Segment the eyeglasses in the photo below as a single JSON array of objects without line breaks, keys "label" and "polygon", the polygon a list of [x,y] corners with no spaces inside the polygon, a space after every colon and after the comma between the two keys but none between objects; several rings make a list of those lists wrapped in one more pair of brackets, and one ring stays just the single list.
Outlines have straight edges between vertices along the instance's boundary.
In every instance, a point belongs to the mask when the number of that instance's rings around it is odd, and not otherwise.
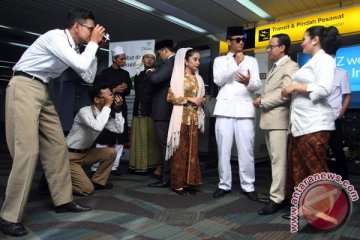
[{"label": "eyeglasses", "polygon": [[267,51],[271,50],[276,47],[279,47],[281,45],[268,45],[266,48],[266,50],[269,50]]},{"label": "eyeglasses", "polygon": [[240,43],[241,40],[244,44],[246,40],[246,37],[238,37],[236,38],[231,38],[228,40],[232,41],[236,41],[236,43]]},{"label": "eyeglasses", "polygon": [[87,28],[90,32],[91,34],[94,29],[94,27],[90,27],[84,24],[80,23],[79,22],[80,25]]}]

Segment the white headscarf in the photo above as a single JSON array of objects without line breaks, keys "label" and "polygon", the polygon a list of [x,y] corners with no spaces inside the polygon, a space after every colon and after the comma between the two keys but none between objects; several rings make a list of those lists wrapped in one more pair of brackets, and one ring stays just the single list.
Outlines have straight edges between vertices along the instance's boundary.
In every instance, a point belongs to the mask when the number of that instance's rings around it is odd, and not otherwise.
[{"label": "white headscarf", "polygon": [[[166,155],[165,159],[167,160],[170,159],[174,152],[178,149],[179,145],[180,137],[180,132],[182,120],[183,109],[183,105],[174,105],[172,111],[168,133],[167,140]],[[175,58],[174,66],[171,79],[170,86],[175,96],[175,97],[184,96],[184,90],[185,68],[185,58],[186,52],[193,48],[182,48],[177,51]],[[198,74],[197,70],[195,74],[199,87],[199,89],[197,93],[197,97],[203,97],[205,94],[205,90],[204,83],[202,77]],[[198,107],[197,114],[198,112],[198,128],[204,133],[204,121],[205,115],[202,107]]]}]

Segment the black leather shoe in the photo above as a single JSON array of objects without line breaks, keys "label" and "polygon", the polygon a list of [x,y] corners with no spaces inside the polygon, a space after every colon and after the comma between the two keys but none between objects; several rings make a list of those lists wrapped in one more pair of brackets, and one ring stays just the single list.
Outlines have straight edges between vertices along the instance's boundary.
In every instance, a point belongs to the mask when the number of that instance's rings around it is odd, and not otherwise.
[{"label": "black leather shoe", "polygon": [[156,181],[156,182],[148,184],[148,187],[166,187],[170,186],[169,182],[163,181]]},{"label": "black leather shoe", "polygon": [[94,189],[97,190],[108,190],[113,188],[113,184],[111,183],[107,183],[106,185],[102,185],[92,182],[94,186]]},{"label": "black leather shoe", "polygon": [[263,197],[258,197],[257,200],[258,202],[268,204],[270,202],[270,198],[266,197],[265,198]]},{"label": "black leather shoe", "polygon": [[198,191],[196,188],[187,186],[188,187],[184,187],[184,191],[185,191],[191,195],[196,195],[196,194]]},{"label": "black leather shoe", "polygon": [[229,193],[231,193],[231,190],[226,190],[218,188],[213,194],[214,199],[215,198],[218,198],[223,196]]},{"label": "black leather shoe", "polygon": [[184,189],[180,190],[172,189],[172,191],[179,195],[184,195],[182,196],[188,195],[188,192]]},{"label": "black leather shoe", "polygon": [[19,223],[13,223],[0,218],[0,229],[4,234],[13,236],[18,237],[26,235],[28,233],[25,228],[23,224]]},{"label": "black leather shoe", "polygon": [[57,213],[74,212],[84,212],[93,210],[89,207],[80,205],[76,201],[72,201],[72,202],[58,206],[55,207],[55,212]]},{"label": "black leather shoe", "polygon": [[258,211],[259,215],[267,215],[276,213],[280,208],[281,210],[281,206],[283,205],[275,203],[274,201],[270,200],[271,201],[267,203],[263,208]]},{"label": "black leather shoe", "polygon": [[255,191],[251,191],[253,192],[243,192],[243,194],[247,196],[250,200],[254,201],[258,201],[258,199],[257,195]]}]

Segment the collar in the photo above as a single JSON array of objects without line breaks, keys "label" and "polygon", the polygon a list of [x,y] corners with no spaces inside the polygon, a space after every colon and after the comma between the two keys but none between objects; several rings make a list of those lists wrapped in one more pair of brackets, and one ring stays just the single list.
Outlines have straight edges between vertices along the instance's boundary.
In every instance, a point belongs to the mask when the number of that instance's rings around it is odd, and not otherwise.
[{"label": "collar", "polygon": [[92,103],[91,108],[94,118],[98,118],[96,117],[102,112],[93,104]]},{"label": "collar", "polygon": [[288,57],[288,55],[286,55],[284,56],[275,62],[276,66],[279,66],[280,63],[285,61]]},{"label": "collar", "polygon": [[169,56],[168,59],[169,59],[176,54],[173,54]]},{"label": "collar", "polygon": [[78,45],[76,45],[68,29],[65,29],[64,31],[66,35],[68,43],[69,43],[70,47],[74,49],[78,49],[79,48]]},{"label": "collar", "polygon": [[229,51],[226,56],[233,57],[235,53],[230,51]]}]

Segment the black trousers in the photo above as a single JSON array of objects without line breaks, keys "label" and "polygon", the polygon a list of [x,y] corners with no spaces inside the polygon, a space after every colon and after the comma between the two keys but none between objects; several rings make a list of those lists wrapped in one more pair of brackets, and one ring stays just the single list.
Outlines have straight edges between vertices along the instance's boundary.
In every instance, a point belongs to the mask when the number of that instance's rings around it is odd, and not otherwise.
[{"label": "black trousers", "polygon": [[154,120],[154,125],[156,133],[160,147],[161,157],[163,161],[162,172],[162,181],[167,182],[171,181],[170,180],[170,159],[166,161],[165,160],[166,152],[167,138],[169,126],[170,121],[164,120]]},{"label": "black trousers", "polygon": [[348,179],[348,175],[347,162],[343,149],[343,138],[342,121],[338,119],[335,122],[335,130],[331,132],[329,143],[330,148],[336,160],[334,167],[330,167],[330,171],[342,176],[342,179]]}]

